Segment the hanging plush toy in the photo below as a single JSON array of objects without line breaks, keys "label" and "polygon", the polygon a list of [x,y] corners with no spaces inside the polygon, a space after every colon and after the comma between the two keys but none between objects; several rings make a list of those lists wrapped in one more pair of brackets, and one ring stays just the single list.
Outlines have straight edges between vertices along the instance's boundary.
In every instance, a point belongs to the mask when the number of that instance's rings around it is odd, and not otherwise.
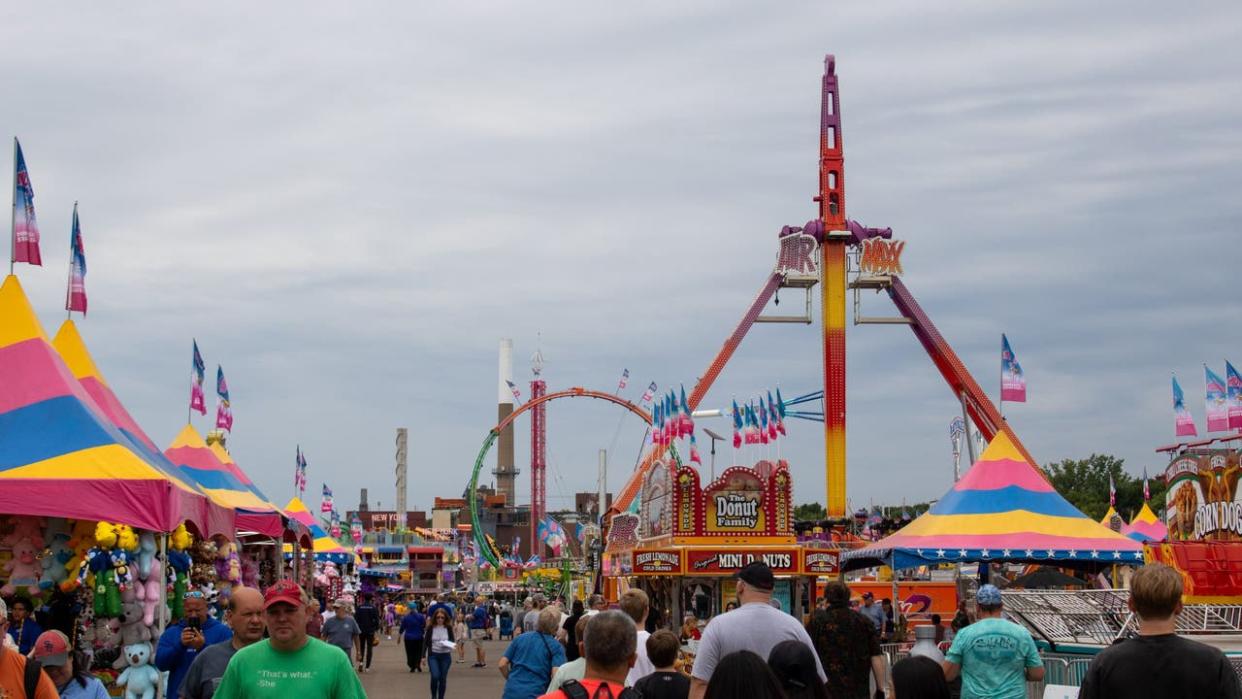
[{"label": "hanging plush toy", "polygon": [[117,524],[117,529],[118,533],[117,548],[130,552],[138,550],[139,546],[139,542],[138,537],[132,527],[122,524]]},{"label": "hanging plush toy", "polygon": [[184,615],[184,595],[188,588],[188,580],[191,563],[190,557],[185,551],[173,549],[168,552],[169,574],[169,581],[172,585],[171,616],[174,621],[181,619]]},{"label": "hanging plush toy", "polygon": [[100,548],[106,549],[110,549],[116,546],[119,534],[118,527],[121,525],[101,521],[95,527],[94,537],[97,544]]},{"label": "hanging plush toy", "polygon": [[12,558],[3,564],[3,568],[7,574],[8,580],[7,584],[0,588],[0,594],[11,596],[20,589],[23,589],[32,596],[40,594],[39,584],[41,573],[41,568],[38,558],[38,553],[42,548],[43,542],[41,538],[22,537],[12,545]]},{"label": "hanging plush toy", "polygon": [[139,543],[137,557],[139,579],[145,581],[150,575],[152,563],[156,560],[156,555],[157,547],[154,533],[147,531],[143,531],[138,538]]}]

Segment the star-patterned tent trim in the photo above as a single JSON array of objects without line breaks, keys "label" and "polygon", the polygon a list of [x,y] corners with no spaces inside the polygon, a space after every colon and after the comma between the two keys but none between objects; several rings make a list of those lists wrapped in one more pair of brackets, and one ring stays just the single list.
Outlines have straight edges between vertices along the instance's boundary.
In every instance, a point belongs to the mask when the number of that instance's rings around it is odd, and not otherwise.
[{"label": "star-patterned tent trim", "polygon": [[1027,461],[1004,433],[999,433],[967,474],[935,506],[902,529],[871,546],[842,554],[842,563],[845,571],[881,565],[892,565],[900,569],[939,563],[996,561],[1054,563],[1061,565],[1123,562],[1134,563],[1143,561],[1142,544],[1113,531],[1084,515],[1058,493],[1036,467]]}]

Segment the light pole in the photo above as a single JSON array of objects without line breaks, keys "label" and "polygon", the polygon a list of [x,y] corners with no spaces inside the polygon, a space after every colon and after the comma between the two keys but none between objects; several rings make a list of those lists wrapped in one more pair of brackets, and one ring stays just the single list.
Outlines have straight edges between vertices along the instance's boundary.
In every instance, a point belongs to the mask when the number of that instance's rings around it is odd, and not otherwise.
[{"label": "light pole", "polygon": [[716,442],[724,439],[722,436],[707,428],[703,428],[705,432],[711,440],[710,459],[711,481],[714,481],[715,477],[715,470]]}]

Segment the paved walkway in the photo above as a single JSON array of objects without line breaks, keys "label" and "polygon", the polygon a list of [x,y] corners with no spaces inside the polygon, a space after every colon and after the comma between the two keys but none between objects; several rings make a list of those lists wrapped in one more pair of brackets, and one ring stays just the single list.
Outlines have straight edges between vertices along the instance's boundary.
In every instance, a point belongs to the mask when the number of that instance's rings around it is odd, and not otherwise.
[{"label": "paved walkway", "polygon": [[[404,648],[394,641],[385,640],[375,647],[371,671],[362,675],[362,682],[369,699],[428,699],[430,695],[430,678],[425,667],[423,673],[410,673],[406,665]],[[446,698],[492,699],[500,697],[503,689],[504,681],[497,669],[497,664],[508,645],[508,641],[484,641],[487,667],[482,669],[470,667],[474,660],[473,646],[467,645],[467,663],[457,663],[454,653],[454,663],[448,674]]]}]

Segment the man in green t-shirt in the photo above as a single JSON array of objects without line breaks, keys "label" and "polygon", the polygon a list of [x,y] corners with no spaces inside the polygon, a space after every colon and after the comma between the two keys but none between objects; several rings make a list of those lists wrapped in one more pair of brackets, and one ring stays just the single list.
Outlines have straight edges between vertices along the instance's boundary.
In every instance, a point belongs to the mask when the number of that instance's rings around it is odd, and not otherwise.
[{"label": "man in green t-shirt", "polygon": [[366,695],[347,655],[338,648],[307,636],[306,627],[308,598],[299,586],[290,581],[282,580],[267,590],[264,597],[265,618],[270,638],[240,650],[232,657],[213,699],[274,699],[292,697],[312,697],[328,699],[365,699]]},{"label": "man in green t-shirt", "polygon": [[1001,617],[1002,601],[1000,590],[992,585],[982,585],[975,596],[980,620],[963,628],[956,636],[943,664],[946,677],[951,683],[960,673],[962,680],[961,699],[1025,699],[1027,681],[1038,682],[1044,678],[1043,664],[1031,635],[1025,628]]}]

